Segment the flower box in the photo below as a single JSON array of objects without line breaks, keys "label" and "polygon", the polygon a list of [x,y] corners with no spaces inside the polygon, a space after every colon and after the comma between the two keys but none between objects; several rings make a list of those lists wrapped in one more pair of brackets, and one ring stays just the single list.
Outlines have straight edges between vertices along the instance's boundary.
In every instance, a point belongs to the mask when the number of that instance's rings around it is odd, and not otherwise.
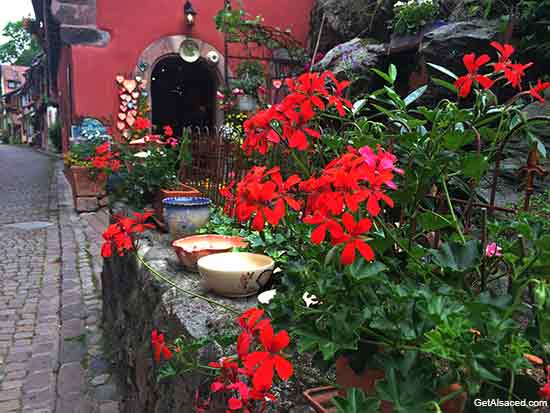
[{"label": "flower box", "polygon": [[98,197],[104,193],[104,187],[106,180],[106,176],[102,176],[94,175],[89,168],[80,166],[72,166],[65,169],[65,173],[72,187],[74,197]]}]

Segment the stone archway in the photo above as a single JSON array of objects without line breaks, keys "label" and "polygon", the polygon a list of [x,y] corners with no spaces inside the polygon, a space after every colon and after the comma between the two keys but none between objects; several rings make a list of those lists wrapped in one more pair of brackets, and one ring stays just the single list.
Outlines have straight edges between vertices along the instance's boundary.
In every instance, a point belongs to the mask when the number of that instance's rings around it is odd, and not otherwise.
[{"label": "stone archway", "polygon": [[[198,45],[200,53],[200,61],[193,64],[209,64],[209,68],[214,75],[216,83],[216,88],[225,83],[225,58],[216,48],[209,44],[198,39],[189,37],[184,35],[175,35],[161,38],[148,46],[139,57],[136,67],[133,75],[142,77],[147,80],[148,90],[148,103],[151,108],[153,103],[152,98],[151,87],[153,75],[156,65],[164,59],[171,58],[178,56],[181,44],[186,40],[192,40]],[[214,118],[212,124],[219,127],[223,121],[223,112],[217,105],[214,110]],[[209,61],[208,56],[209,52],[214,52],[218,54],[219,60],[217,64],[213,64],[205,63]]]}]

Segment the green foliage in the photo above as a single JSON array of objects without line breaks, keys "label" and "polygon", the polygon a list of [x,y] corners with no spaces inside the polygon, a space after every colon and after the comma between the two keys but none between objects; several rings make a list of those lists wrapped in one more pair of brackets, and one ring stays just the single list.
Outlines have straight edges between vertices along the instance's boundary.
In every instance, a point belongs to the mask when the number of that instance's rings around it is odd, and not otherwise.
[{"label": "green foliage", "polygon": [[179,184],[178,174],[180,162],[183,160],[182,155],[187,152],[180,150],[183,145],[173,148],[160,146],[156,144],[150,144],[142,151],[137,153],[130,149],[124,150],[124,156],[127,164],[131,165],[123,174],[123,179],[125,188],[123,192],[129,204],[136,208],[142,208],[146,205],[152,203],[161,189],[175,189]]},{"label": "green foliage", "polygon": [[237,69],[237,79],[232,81],[232,86],[243,90],[248,95],[256,96],[259,86],[265,86],[265,77],[264,68],[260,62],[253,60],[248,61],[244,61],[240,63]]},{"label": "green foliage", "polygon": [[394,17],[391,23],[393,32],[401,35],[408,34],[416,34],[425,26],[435,20],[438,14],[438,6],[434,0],[411,0],[407,1],[399,1],[394,4]]},{"label": "green foliage", "polygon": [[[276,281],[277,294],[267,307],[276,323],[290,331],[299,352],[312,354],[319,365],[325,365],[343,354],[355,360],[353,366],[359,370],[366,365],[384,370],[386,378],[379,382],[374,393],[368,396],[354,390],[335,402],[339,412],[366,412],[384,401],[390,401],[398,412],[437,412],[442,402],[437,390],[459,382],[470,397],[487,397],[503,387],[509,389],[501,397],[518,398],[521,389],[509,382],[509,377],[518,377],[529,364],[523,357],[524,353],[550,354],[550,281],[550,239],[544,229],[548,220],[532,214],[492,221],[484,228],[480,210],[474,210],[470,217],[471,227],[466,226],[466,210],[454,198],[483,202],[476,190],[494,162],[497,149],[504,139],[516,136],[527,138],[534,123],[520,115],[525,102],[518,101],[505,106],[489,91],[476,92],[471,105],[443,100],[433,107],[419,106],[418,101],[427,88],[423,87],[402,98],[394,88],[398,74],[395,65],[386,70],[373,70],[387,85],[362,97],[354,106],[342,127],[331,113],[321,123],[324,133],[321,142],[307,156],[295,155],[307,170],[315,170],[351,145],[357,148],[365,145],[391,147],[405,171],[391,197],[396,204],[374,222],[368,241],[376,252],[376,261],[370,263],[360,259],[346,268],[335,259],[340,249],[313,245],[309,240],[309,230],[302,227],[287,214],[284,226],[268,232],[275,246],[287,252],[291,244],[296,251],[280,260],[283,271]],[[537,287],[537,320],[530,320],[528,330],[517,321],[526,310],[523,297],[531,287]],[[488,242],[496,242],[502,249],[502,256],[486,257],[485,248]],[[439,66],[431,66],[452,81],[457,75]],[[377,343],[377,354],[365,353],[364,343]],[[533,200],[541,214],[549,214],[545,202]],[[252,244],[267,251],[271,243]],[[235,222],[231,230],[250,237],[250,233],[235,229]],[[480,234],[487,231],[486,245],[482,244]],[[446,80],[441,80],[443,87],[454,86]],[[501,287],[504,278],[510,283],[508,288]]]},{"label": "green foliage", "polygon": [[8,39],[6,42],[0,45],[0,62],[2,62],[25,66],[29,66],[36,55],[38,55],[42,50],[34,38],[32,38],[28,31],[25,29],[23,20],[15,22],[11,22],[6,25],[3,30],[2,35]]},{"label": "green foliage", "polygon": [[62,134],[61,123],[57,122],[51,126],[48,131],[48,136],[49,140],[53,145],[57,152],[61,152],[62,150]]}]

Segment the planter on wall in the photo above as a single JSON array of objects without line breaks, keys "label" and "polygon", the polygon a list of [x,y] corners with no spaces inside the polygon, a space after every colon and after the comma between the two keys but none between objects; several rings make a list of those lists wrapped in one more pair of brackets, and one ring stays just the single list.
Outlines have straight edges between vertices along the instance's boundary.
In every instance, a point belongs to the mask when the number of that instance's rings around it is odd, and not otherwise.
[{"label": "planter on wall", "polygon": [[254,96],[250,95],[242,95],[238,97],[238,109],[242,112],[255,112],[258,106],[258,102],[257,100]]},{"label": "planter on wall", "polygon": [[200,191],[190,186],[180,183],[178,187],[174,189],[161,189],[157,195],[153,205],[155,212],[155,217],[162,221],[164,220],[163,203],[164,199],[170,198],[183,197],[200,197],[201,195]]},{"label": "planter on wall", "polygon": [[[385,371],[378,369],[370,369],[367,366],[361,374],[357,374],[351,367],[347,358],[342,356],[336,360],[336,382],[342,389],[357,388],[362,390],[367,394],[372,394],[375,390],[376,382],[385,378]],[[310,404],[318,413],[335,413],[336,409],[330,401],[333,397],[340,396],[345,397],[345,392],[335,387],[323,387],[305,391],[304,395]],[[467,394],[463,392],[442,404],[441,406],[443,413],[463,413],[467,399]],[[438,391],[439,395],[442,397],[461,390],[462,386],[459,384],[453,384]],[[380,406],[380,413],[389,413],[393,412],[393,407],[391,403],[383,401]]]},{"label": "planter on wall", "polygon": [[174,239],[196,234],[198,230],[208,223],[210,212],[211,199],[200,197],[171,197],[166,198],[162,201],[164,208],[164,219],[170,233]]},{"label": "planter on wall", "polygon": [[89,168],[80,166],[72,166],[64,170],[71,185],[73,190],[74,197],[97,197],[103,194],[106,177],[102,176],[94,175]]}]

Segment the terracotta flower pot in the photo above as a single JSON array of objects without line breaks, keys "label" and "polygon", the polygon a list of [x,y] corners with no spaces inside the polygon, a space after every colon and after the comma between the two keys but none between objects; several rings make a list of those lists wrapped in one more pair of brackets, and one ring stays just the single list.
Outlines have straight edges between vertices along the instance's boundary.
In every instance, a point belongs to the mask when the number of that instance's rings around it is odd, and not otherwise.
[{"label": "terracotta flower pot", "polygon": [[[345,388],[361,388],[365,393],[369,394],[374,393],[376,382],[384,378],[385,375],[383,370],[366,368],[361,375],[357,375],[349,365],[348,359],[344,357],[340,357],[336,362],[336,382],[341,386]],[[450,400],[442,404],[442,411],[446,413],[463,413],[467,399],[467,392],[462,392]],[[442,397],[462,389],[460,384],[455,383],[438,391],[439,395]],[[383,413],[391,413],[393,410],[392,403],[383,401],[379,410]]]},{"label": "terracotta flower pot", "polygon": [[178,187],[174,189],[161,189],[155,198],[153,206],[155,210],[155,217],[161,221],[165,220],[164,219],[163,204],[163,200],[167,198],[186,197],[198,197],[202,196],[200,192],[196,189],[190,186],[180,183]]},{"label": "terracotta flower pot", "polygon": [[92,197],[101,195],[104,191],[104,187],[106,180],[106,176],[102,175],[94,175],[90,169],[86,167],[76,166],[72,166],[66,170],[69,176],[69,180],[72,186],[74,195],[76,197]]}]

